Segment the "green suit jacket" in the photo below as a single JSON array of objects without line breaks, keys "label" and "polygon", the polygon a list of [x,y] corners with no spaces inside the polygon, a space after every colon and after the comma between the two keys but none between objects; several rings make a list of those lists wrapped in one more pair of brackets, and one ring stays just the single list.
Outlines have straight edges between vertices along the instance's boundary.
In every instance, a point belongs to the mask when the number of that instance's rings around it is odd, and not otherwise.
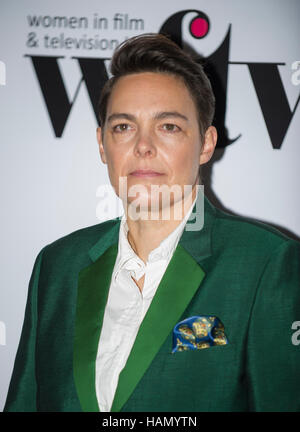
[{"label": "green suit jacket", "polygon": [[[200,411],[300,411],[300,345],[292,344],[292,323],[300,320],[300,244],[267,225],[226,213],[217,209],[205,198],[204,228],[199,231],[184,231],[139,331],[125,367],[121,373],[111,411],[163,411],[167,412]],[[117,254],[120,217],[94,226],[79,230],[44,247],[36,259],[30,283],[23,327],[5,407],[5,411],[98,411],[95,388],[95,361],[112,272]],[[228,344],[201,349],[172,353],[173,326],[186,318],[200,315],[217,316],[224,325]]]}]

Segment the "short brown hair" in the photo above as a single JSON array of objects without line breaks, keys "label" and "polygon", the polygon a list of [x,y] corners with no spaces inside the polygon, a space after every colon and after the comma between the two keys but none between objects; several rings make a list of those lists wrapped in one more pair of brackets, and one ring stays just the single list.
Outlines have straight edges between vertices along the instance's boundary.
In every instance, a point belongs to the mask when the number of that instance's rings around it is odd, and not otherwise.
[{"label": "short brown hair", "polygon": [[152,72],[165,73],[176,76],[182,79],[189,91],[195,103],[198,113],[198,120],[201,138],[203,140],[206,129],[210,126],[213,120],[215,109],[215,98],[212,89],[211,84],[200,63],[195,61],[190,55],[185,52],[174,42],[164,35],[152,33],[147,33],[130,38],[119,45],[113,55],[110,66],[112,76],[105,84],[102,90],[99,102],[99,118],[100,126],[104,126],[106,118],[107,106],[111,92],[118,79],[129,74],[145,72]]}]

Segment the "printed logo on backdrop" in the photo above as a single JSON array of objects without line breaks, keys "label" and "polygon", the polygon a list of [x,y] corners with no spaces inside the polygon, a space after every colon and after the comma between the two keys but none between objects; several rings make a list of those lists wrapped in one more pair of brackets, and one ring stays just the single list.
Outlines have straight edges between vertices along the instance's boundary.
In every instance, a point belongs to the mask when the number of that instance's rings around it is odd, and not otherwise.
[{"label": "printed logo on backdrop", "polygon": [[[225,122],[227,89],[228,65],[245,65],[249,70],[250,74],[269,135],[273,149],[280,149],[287,131],[297,107],[299,100],[299,96],[293,110],[291,110],[280,76],[278,65],[286,65],[282,62],[273,63],[253,62],[233,62],[229,60],[229,55],[231,32],[231,25],[229,25],[227,32],[222,43],[210,56],[205,59],[206,66],[205,68],[209,75],[216,97],[216,114],[214,123],[219,131],[220,141],[220,146],[225,146],[236,140],[231,140],[226,137]],[[184,35],[182,35],[182,23],[184,16],[188,13],[193,12],[196,14],[189,24],[189,31],[192,37],[196,39],[206,37],[210,27],[210,21],[207,15],[202,12],[195,10],[185,10],[176,13],[167,19],[161,28],[160,33],[169,34],[178,45],[184,47]]]},{"label": "printed logo on backdrop", "polygon": [[[146,32],[145,20],[140,17],[132,16],[126,13],[116,13],[109,17],[101,16],[95,13],[92,17],[39,16],[27,15],[27,22],[30,30],[28,34],[26,44],[31,52],[24,55],[30,58],[41,90],[54,133],[57,138],[62,137],[64,129],[81,86],[85,85],[90,99],[91,105],[97,120],[97,106],[100,93],[108,77],[108,66],[113,50],[124,40],[134,35]],[[231,24],[228,24],[228,29],[221,44],[205,59],[204,66],[210,77],[217,102],[217,108],[214,123],[219,132],[218,146],[224,147],[233,142],[240,137],[227,138],[225,125],[228,71],[228,66],[243,65],[248,68],[273,149],[280,149],[299,103],[299,96],[292,110],[290,107],[280,75],[278,66],[287,65],[280,61],[272,63],[264,62],[230,61],[229,54],[231,39]],[[184,41],[187,32],[196,39],[199,46],[197,53],[201,53],[201,40],[209,35],[210,29],[213,25],[213,18],[209,18],[205,13],[194,9],[187,9],[173,14],[165,20],[158,32],[169,35],[172,39],[185,49],[186,45]],[[53,54],[57,49],[65,51],[73,61],[78,63],[81,73],[72,101],[67,94],[65,80],[60,71],[59,63],[65,60],[66,56]],[[299,62],[293,62],[292,82],[297,84],[299,79]],[[195,13],[190,22],[188,28],[183,28],[183,18],[189,13]],[[76,50],[86,51],[90,56],[73,55]],[[114,38],[104,37],[107,31],[113,31]],[[78,38],[78,31],[83,31],[82,35]],[[44,54],[47,50],[51,51],[51,55]],[[42,50],[43,56],[37,53]]]}]

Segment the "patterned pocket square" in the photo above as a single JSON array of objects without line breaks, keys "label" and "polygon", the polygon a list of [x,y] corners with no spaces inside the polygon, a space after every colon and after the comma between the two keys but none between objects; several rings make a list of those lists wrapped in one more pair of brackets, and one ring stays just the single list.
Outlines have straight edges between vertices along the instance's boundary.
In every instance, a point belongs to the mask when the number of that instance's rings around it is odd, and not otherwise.
[{"label": "patterned pocket square", "polygon": [[172,353],[180,351],[209,348],[209,347],[217,345],[225,345],[229,343],[224,331],[224,326],[217,316],[194,316],[186,319],[176,324],[173,330],[173,348]]}]

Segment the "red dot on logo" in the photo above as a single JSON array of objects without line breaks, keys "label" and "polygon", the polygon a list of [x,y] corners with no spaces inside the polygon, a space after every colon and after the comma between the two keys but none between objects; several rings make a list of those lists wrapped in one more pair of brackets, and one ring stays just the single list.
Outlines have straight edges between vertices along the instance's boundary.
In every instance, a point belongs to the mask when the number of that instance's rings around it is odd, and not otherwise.
[{"label": "red dot on logo", "polygon": [[208,30],[209,26],[207,21],[203,18],[195,18],[192,22],[190,26],[190,30],[192,35],[197,38],[201,38],[205,36],[208,32]]}]

